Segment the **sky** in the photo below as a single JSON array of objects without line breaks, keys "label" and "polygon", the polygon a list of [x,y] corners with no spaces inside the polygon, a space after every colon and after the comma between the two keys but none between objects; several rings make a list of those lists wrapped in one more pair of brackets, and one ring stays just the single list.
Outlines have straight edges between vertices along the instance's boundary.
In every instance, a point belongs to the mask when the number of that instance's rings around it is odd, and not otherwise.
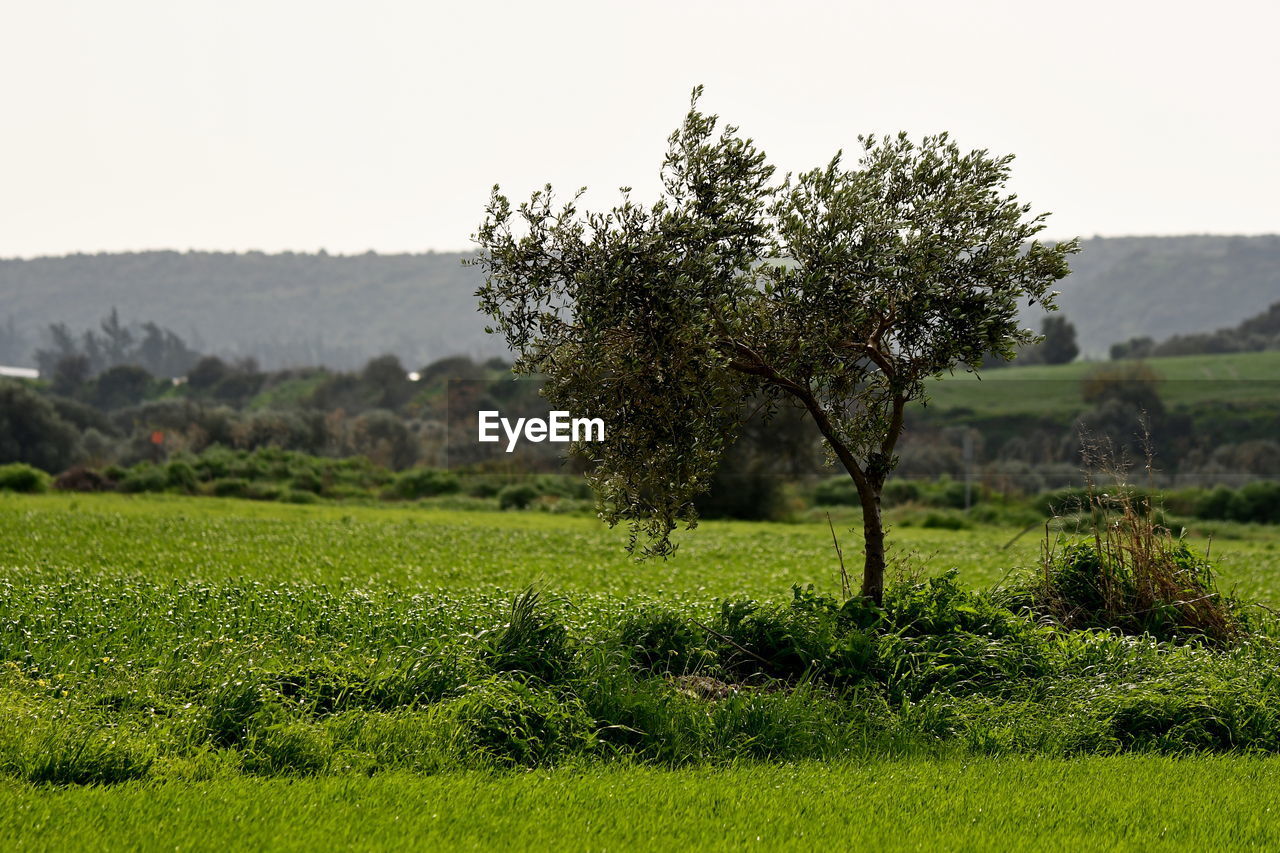
[{"label": "sky", "polygon": [[652,199],[666,137],[684,115],[693,85],[707,87],[703,105],[754,138],[782,172],[824,165],[839,148],[854,152],[859,134],[950,132],[963,147],[1016,154],[1011,187],[1038,211],[1053,211],[1046,237],[1280,232],[1280,112],[1277,108],[1279,5],[1268,2],[926,2],[568,2],[418,2],[46,0],[6,3],[0,39],[0,257],[156,249],[244,251],[414,252],[468,249],[493,183],[518,198],[549,182],[566,193],[585,185],[595,206],[611,206],[623,184]]}]

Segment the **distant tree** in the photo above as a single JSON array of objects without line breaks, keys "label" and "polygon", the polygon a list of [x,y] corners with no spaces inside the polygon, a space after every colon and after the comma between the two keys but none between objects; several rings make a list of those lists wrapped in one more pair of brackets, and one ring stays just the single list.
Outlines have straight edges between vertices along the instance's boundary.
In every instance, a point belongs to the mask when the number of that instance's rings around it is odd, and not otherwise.
[{"label": "distant tree", "polygon": [[118,365],[105,371],[97,377],[94,383],[93,402],[100,408],[108,411],[138,404],[145,399],[153,381],[153,377],[143,368],[133,365]]},{"label": "distant tree", "polygon": [[50,377],[52,388],[55,393],[70,397],[78,396],[92,375],[92,366],[88,357],[82,354],[67,355],[58,361]]},{"label": "distant tree", "polygon": [[[113,307],[109,315],[101,321],[100,326],[104,336],[104,341],[101,346],[102,356],[105,366],[112,366],[124,364],[129,362],[133,353],[134,336],[131,330],[120,321],[117,309]],[[92,333],[87,333],[86,337],[90,338]]]},{"label": "distant tree", "polygon": [[1139,362],[1132,364],[1103,364],[1089,372],[1082,381],[1081,390],[1083,402],[1097,406],[1108,401],[1116,401],[1136,411],[1144,412],[1153,417],[1162,416],[1166,410],[1158,388],[1163,380],[1160,374],[1144,363]]},{"label": "distant tree", "polygon": [[372,408],[393,410],[401,407],[413,394],[414,386],[397,356],[388,354],[370,360],[363,369],[361,379],[369,394]]},{"label": "distant tree", "polygon": [[1123,360],[1142,359],[1150,357],[1155,346],[1155,342],[1151,337],[1132,337],[1128,341],[1114,344],[1110,348],[1110,359],[1116,361]]},{"label": "distant tree", "polygon": [[155,375],[170,378],[184,376],[200,360],[200,354],[189,348],[183,339],[170,330],[162,328],[152,322],[146,322],[141,325],[142,336],[136,348],[130,355],[131,360]]},{"label": "distant tree", "polygon": [[0,464],[23,462],[53,473],[62,471],[74,462],[78,449],[78,436],[75,428],[60,418],[51,403],[24,383],[0,380]]},{"label": "distant tree", "polygon": [[367,457],[378,464],[397,470],[402,470],[413,465],[419,454],[419,443],[405,421],[391,412],[383,410],[372,410],[355,419],[350,439],[352,452]]},{"label": "distant tree", "polygon": [[[46,329],[49,340],[49,346],[36,349],[35,357],[38,368],[43,375],[51,375],[55,373],[58,364],[65,359],[85,354],[83,354],[74,335],[64,323],[53,323]],[[97,367],[90,362],[91,369]]]},{"label": "distant tree", "polygon": [[10,315],[3,326],[0,326],[0,364],[15,366],[21,366],[29,363],[28,359],[31,355],[27,338],[21,329],[16,325],[14,317]]},{"label": "distant tree", "polygon": [[42,372],[53,374],[60,363],[72,359],[84,359],[90,378],[108,369],[123,365],[138,366],[157,376],[176,377],[184,375],[201,358],[178,335],[151,322],[142,323],[140,337],[122,323],[116,310],[111,313],[100,322],[101,334],[87,329],[78,339],[64,323],[54,323],[47,328],[50,346],[36,351],[36,360]]},{"label": "distant tree", "polygon": [[1050,317],[1044,318],[1041,331],[1042,339],[1039,346],[1043,355],[1044,363],[1054,365],[1071,363],[1080,353],[1077,341],[1077,330],[1065,317]]},{"label": "distant tree", "polygon": [[223,360],[215,356],[207,356],[200,359],[187,373],[187,387],[192,391],[198,393],[209,392],[230,374],[231,370]]},{"label": "distant tree", "polygon": [[478,293],[482,305],[517,356],[516,371],[546,376],[545,396],[558,408],[604,418],[606,441],[580,445],[608,522],[629,521],[633,540],[647,534],[646,554],[670,554],[669,535],[678,523],[696,521],[695,504],[741,427],[746,401],[758,396],[775,404],[788,397],[804,408],[855,485],[862,505],[865,552],[862,594],[880,601],[886,564],[880,499],[909,401],[924,399],[929,379],[995,352],[1005,358],[1034,336],[1016,324],[1020,302],[1054,303],[1048,286],[1065,275],[1075,241],[1050,246],[1034,240],[1045,220],[1005,191],[1011,157],[961,151],[947,136],[865,138],[860,164],[847,169],[840,158],[774,188],[764,155],[730,126],[716,136],[717,118],[699,113],[695,102],[671,140],[662,172],[664,198],[648,208],[625,198],[609,212],[579,214],[578,199],[557,206],[548,187],[515,209],[496,187],[476,238],[486,282]]}]

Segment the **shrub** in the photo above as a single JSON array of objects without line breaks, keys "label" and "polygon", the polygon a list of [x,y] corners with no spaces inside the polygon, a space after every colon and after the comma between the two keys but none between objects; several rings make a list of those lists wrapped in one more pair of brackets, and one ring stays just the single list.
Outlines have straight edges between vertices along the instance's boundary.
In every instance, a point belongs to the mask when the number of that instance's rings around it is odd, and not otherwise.
[{"label": "shrub", "polygon": [[47,473],[25,463],[13,463],[5,465],[0,465],[0,491],[9,491],[23,493],[40,493],[47,490],[51,478]]},{"label": "shrub", "polygon": [[168,463],[166,475],[168,486],[189,493],[193,493],[197,490],[199,483],[198,476],[195,469],[185,461],[178,460]]},{"label": "shrub", "polygon": [[410,500],[460,492],[461,485],[456,475],[451,472],[427,468],[418,468],[406,471],[398,475],[392,486],[392,493],[398,498]]},{"label": "shrub", "polygon": [[506,486],[498,492],[499,507],[504,510],[509,509],[526,509],[541,495],[538,489],[533,483],[521,482]]},{"label": "shrub", "polygon": [[32,746],[23,774],[28,782],[67,785],[113,784],[144,778],[149,772],[154,760],[154,751],[119,737],[115,732],[75,727],[67,729],[51,729]]},{"label": "shrub", "polygon": [[[834,477],[823,481],[814,488],[814,501],[817,505],[834,506],[861,506],[860,499],[855,484],[847,477]],[[886,484],[887,491],[890,484]]]},{"label": "shrub", "polygon": [[870,673],[876,641],[866,630],[880,621],[880,611],[870,602],[861,598],[852,598],[842,603],[831,597],[813,594],[812,588],[794,586],[792,603],[786,606],[762,605],[753,601],[725,601],[716,622],[716,633],[722,641],[720,648],[721,662],[730,671],[740,675],[761,674],[775,678],[796,679],[810,672],[833,683],[855,683]]},{"label": "shrub", "polygon": [[1193,554],[1185,543],[1159,524],[1146,497],[1140,505],[1131,492],[1120,485],[1113,495],[1090,495],[1092,539],[1070,543],[1058,550],[1058,542],[1046,538],[1042,572],[1031,581],[1031,595],[1035,607],[1070,628],[1115,628],[1130,633],[1149,633],[1163,640],[1196,636],[1221,645],[1231,644],[1241,629],[1232,603],[1217,591],[1211,564]]},{"label": "shrub", "polygon": [[250,493],[250,484],[248,480],[237,477],[214,480],[212,487],[213,495],[220,497],[248,497]]},{"label": "shrub", "polygon": [[921,521],[920,526],[924,528],[952,530],[960,530],[972,528],[972,523],[962,515],[955,513],[941,512],[935,511],[927,513]]},{"label": "shrub", "polygon": [[149,462],[143,462],[127,470],[118,487],[120,491],[129,493],[148,492],[161,492],[166,490],[170,484],[166,469]]},{"label": "shrub", "polygon": [[243,766],[246,772],[262,775],[309,775],[322,772],[328,768],[332,754],[332,746],[323,728],[317,725],[297,720],[287,720],[271,724],[253,732],[244,745]]},{"label": "shrub", "polygon": [[59,475],[53,482],[53,487],[61,491],[94,492],[109,491],[115,488],[116,484],[105,475],[87,467],[75,466]]}]

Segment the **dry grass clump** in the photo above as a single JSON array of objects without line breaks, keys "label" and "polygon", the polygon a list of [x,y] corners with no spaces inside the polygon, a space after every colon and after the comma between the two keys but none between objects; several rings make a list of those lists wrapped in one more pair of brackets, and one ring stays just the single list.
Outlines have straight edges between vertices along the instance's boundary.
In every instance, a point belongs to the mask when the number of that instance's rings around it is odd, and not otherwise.
[{"label": "dry grass clump", "polygon": [[[1033,591],[1036,609],[1068,628],[1115,628],[1131,634],[1146,633],[1161,639],[1199,637],[1221,647],[1235,643],[1242,630],[1232,601],[1218,590],[1207,551],[1203,557],[1192,552],[1185,540],[1160,522],[1161,514],[1151,500],[1152,488],[1140,490],[1125,482],[1124,469],[1105,449],[1093,444],[1086,452],[1086,461],[1102,467],[1115,483],[1105,493],[1089,478],[1085,498],[1070,522],[1088,537],[1068,542],[1063,534],[1054,535],[1047,524],[1042,554],[1042,572]],[[1146,468],[1150,479],[1154,467],[1149,453]]]}]

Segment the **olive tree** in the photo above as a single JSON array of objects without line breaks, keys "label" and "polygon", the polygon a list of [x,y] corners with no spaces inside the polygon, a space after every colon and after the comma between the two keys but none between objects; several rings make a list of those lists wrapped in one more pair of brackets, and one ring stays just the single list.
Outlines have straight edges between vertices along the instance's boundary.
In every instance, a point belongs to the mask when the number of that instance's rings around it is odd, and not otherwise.
[{"label": "olive tree", "polygon": [[995,354],[1006,359],[1035,336],[1016,322],[1023,302],[1054,308],[1050,284],[1066,275],[1075,242],[1048,244],[1035,241],[1045,222],[1005,189],[1012,157],[963,151],[944,134],[913,141],[906,136],[861,138],[862,158],[848,169],[840,155],[821,168],[774,183],[774,171],[752,141],[698,109],[696,89],[690,111],[668,142],[659,201],[643,206],[624,188],[621,202],[603,213],[581,210],[583,191],[559,203],[548,186],[517,207],[495,187],[476,239],[485,282],[477,294],[517,357],[515,370],[545,376],[545,395],[557,407],[606,419],[606,440],[572,447],[586,461],[606,522],[630,522],[632,548],[644,536],[643,554],[668,555],[675,526],[696,523],[694,499],[707,485],[742,424],[748,399],[802,406],[856,486],[862,504],[865,551],[862,595],[881,600],[885,562],[881,497],[909,402],[926,400],[929,379]]}]

